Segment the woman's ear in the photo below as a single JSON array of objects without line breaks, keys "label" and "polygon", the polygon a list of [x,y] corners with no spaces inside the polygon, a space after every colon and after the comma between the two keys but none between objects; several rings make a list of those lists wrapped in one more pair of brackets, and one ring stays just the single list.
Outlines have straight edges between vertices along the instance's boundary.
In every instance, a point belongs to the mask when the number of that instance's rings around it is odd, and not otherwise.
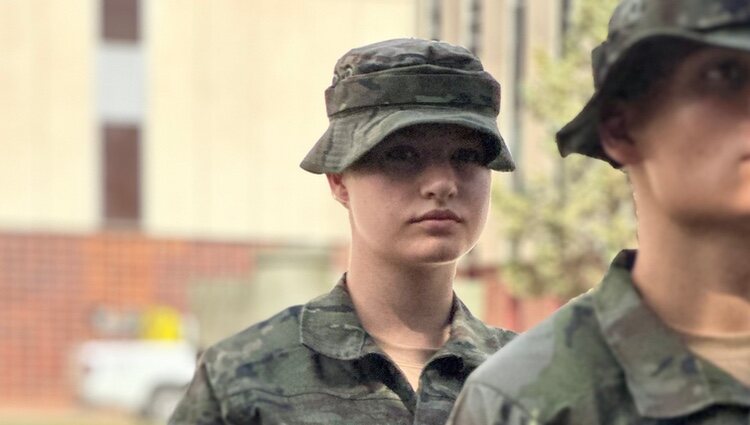
[{"label": "woman's ear", "polygon": [[343,174],[339,173],[326,173],[326,175],[333,198],[344,206],[348,209],[349,199],[348,191],[344,181]]},{"label": "woman's ear", "polygon": [[640,161],[641,157],[637,145],[632,137],[632,126],[634,122],[634,111],[623,104],[615,104],[604,108],[602,112],[602,117],[598,127],[599,138],[603,149],[607,155],[618,163],[623,166],[628,166]]}]

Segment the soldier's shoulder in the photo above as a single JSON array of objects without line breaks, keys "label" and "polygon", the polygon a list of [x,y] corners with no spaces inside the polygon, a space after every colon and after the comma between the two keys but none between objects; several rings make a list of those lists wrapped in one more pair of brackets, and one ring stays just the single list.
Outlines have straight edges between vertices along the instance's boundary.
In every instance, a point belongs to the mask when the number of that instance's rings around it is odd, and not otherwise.
[{"label": "soldier's shoulder", "polygon": [[519,335],[515,332],[507,329],[484,325],[487,327],[487,331],[493,338],[493,342],[496,349],[499,349],[505,346]]},{"label": "soldier's shoulder", "polygon": [[220,368],[225,369],[235,368],[241,364],[251,363],[267,359],[273,352],[277,357],[280,353],[304,349],[300,342],[300,336],[299,323],[302,306],[292,306],[263,321],[257,323],[215,344],[207,349],[203,355],[204,361],[210,369]]},{"label": "soldier's shoulder", "polygon": [[[263,342],[266,349],[278,349],[295,342],[299,342],[299,325],[301,313],[303,306],[299,305],[295,305],[285,309],[265,320],[254,324],[222,341],[216,344],[217,349],[235,351],[233,350],[252,348],[247,346],[248,343],[254,343]],[[253,352],[258,350],[251,349],[250,351]]]},{"label": "soldier's shoulder", "polygon": [[470,377],[468,383],[493,389],[505,397],[515,400],[527,410],[532,411],[552,402],[559,403],[590,391],[597,386],[601,379],[607,380],[606,373],[617,374],[616,363],[602,336],[590,294],[586,294],[569,302],[538,325],[515,338],[478,368]]}]

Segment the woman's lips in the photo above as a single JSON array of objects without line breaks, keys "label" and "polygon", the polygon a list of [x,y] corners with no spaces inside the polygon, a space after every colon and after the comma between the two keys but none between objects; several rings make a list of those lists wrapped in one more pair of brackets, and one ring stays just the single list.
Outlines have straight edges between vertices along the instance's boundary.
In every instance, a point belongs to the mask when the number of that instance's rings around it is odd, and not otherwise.
[{"label": "woman's lips", "polygon": [[435,209],[437,210],[432,210],[415,218],[410,221],[414,223],[430,221],[446,221],[461,222],[462,220],[459,215],[448,209]]}]

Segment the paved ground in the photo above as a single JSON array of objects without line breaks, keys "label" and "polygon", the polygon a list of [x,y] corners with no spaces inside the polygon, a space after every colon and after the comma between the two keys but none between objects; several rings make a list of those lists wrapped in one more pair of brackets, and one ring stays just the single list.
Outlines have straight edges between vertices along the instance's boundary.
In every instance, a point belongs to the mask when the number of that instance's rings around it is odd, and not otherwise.
[{"label": "paved ground", "polygon": [[80,410],[55,410],[37,411],[26,409],[0,409],[0,425],[157,425],[115,412],[94,411]]}]

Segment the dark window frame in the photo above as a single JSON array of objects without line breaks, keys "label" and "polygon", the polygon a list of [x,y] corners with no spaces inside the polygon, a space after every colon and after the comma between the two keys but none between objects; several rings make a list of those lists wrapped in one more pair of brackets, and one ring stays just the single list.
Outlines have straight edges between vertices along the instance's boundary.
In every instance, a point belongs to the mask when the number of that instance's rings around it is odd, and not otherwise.
[{"label": "dark window frame", "polygon": [[105,227],[116,228],[136,228],[140,225],[142,208],[141,185],[141,130],[138,124],[120,124],[104,123],[101,128],[102,146],[102,213]]},{"label": "dark window frame", "polygon": [[137,43],[141,37],[140,0],[100,0],[101,14],[101,36],[105,41],[126,42]]}]

